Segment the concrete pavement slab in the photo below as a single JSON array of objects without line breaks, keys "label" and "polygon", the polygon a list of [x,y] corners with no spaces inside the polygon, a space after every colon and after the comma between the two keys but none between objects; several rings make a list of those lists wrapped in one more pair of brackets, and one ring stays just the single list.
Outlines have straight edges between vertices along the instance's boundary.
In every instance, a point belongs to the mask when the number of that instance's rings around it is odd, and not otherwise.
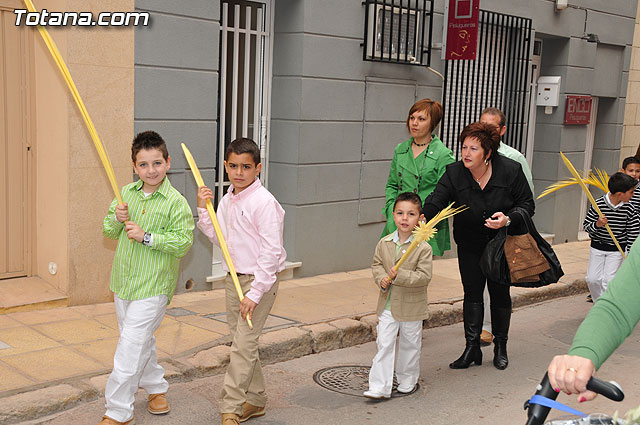
[{"label": "concrete pavement slab", "polygon": [[4,315],[0,314],[0,329],[4,329],[9,328],[20,326],[22,325],[22,323],[12,318],[8,315]]},{"label": "concrete pavement slab", "polygon": [[55,381],[61,379],[75,377],[85,375],[91,373],[103,373],[105,366],[66,347],[59,347],[40,351],[30,352],[3,358],[2,361],[21,373],[30,377],[39,382]]},{"label": "concrete pavement slab", "polygon": [[26,376],[21,374],[14,368],[8,364],[4,364],[0,361],[0,377],[3,377],[0,380],[0,392],[2,392],[22,388],[28,387],[36,384],[36,381]]},{"label": "concrete pavement slab", "polygon": [[103,366],[109,368],[113,367],[113,360],[117,345],[118,337],[115,337],[101,340],[85,342],[80,344],[69,346],[74,350],[82,353],[99,363]]},{"label": "concrete pavement slab", "polygon": [[191,316],[187,316],[177,317],[176,320],[178,322],[185,323],[195,327],[209,331],[219,335],[215,338],[218,338],[228,334],[228,326],[225,321],[218,320],[200,315],[193,315]]},{"label": "concrete pavement slab", "polygon": [[174,323],[166,326],[161,326],[156,333],[156,345],[158,349],[167,353],[171,356],[181,354],[214,341],[220,338],[221,334],[213,332],[184,323],[174,321]]},{"label": "concrete pavement slab", "polygon": [[116,337],[118,336],[118,331],[97,321],[89,319],[75,320],[35,325],[34,329],[49,337],[65,345]]},{"label": "concrete pavement slab", "polygon": [[75,311],[81,314],[86,317],[93,317],[106,314],[115,314],[115,306],[113,302],[105,303],[86,305],[69,307],[70,310]]},{"label": "concrete pavement slab", "polygon": [[[8,396],[33,388],[36,378],[41,386],[67,382],[80,389],[91,388],[94,393],[104,391],[105,377],[84,378],[90,374],[102,375],[111,368],[118,335],[113,302],[94,305],[63,308],[39,312],[0,315],[0,340],[12,347],[0,350],[0,367],[13,372],[13,384],[0,387],[0,406]],[[346,347],[374,340],[377,320],[374,312],[379,294],[369,269],[282,281],[272,314],[260,342],[262,360],[267,363],[332,349],[337,345]],[[167,314],[156,334],[158,355],[166,366],[167,376],[172,380],[181,381],[225,371],[224,353],[229,351],[228,342],[228,329],[224,320],[225,290],[209,291],[176,295],[168,309],[175,315]],[[537,289],[512,288],[514,307],[587,290],[584,281],[589,250],[588,241],[553,246],[566,273],[560,283]],[[463,292],[456,259],[435,259],[433,266],[434,275],[428,290],[430,318],[424,325],[431,328],[461,321]],[[50,360],[49,367],[56,370],[47,375],[40,373],[39,359],[44,355]],[[81,367],[75,367],[76,360]]]},{"label": "concrete pavement slab", "polygon": [[82,319],[86,318],[81,313],[68,308],[58,308],[52,309],[34,311],[13,313],[7,314],[7,317],[18,321],[23,324],[30,325],[55,322]]},{"label": "concrete pavement slab", "polygon": [[11,347],[6,349],[0,350],[0,358],[33,351],[60,346],[60,344],[52,339],[47,337],[40,333],[32,329],[25,327],[16,327],[0,330],[0,341],[2,341]]}]

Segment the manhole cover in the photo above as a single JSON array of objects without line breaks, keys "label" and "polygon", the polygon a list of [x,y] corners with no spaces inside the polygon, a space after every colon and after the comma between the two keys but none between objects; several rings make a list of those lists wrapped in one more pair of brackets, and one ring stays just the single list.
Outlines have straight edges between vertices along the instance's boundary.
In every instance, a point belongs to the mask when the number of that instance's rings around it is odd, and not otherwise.
[{"label": "manhole cover", "polygon": [[[336,366],[322,369],[316,372],[313,377],[314,381],[326,389],[344,394],[363,397],[363,392],[368,389],[368,380],[370,369],[368,366]],[[418,383],[412,392],[406,394],[397,392],[397,381],[394,375],[391,398],[400,397],[412,394],[420,387]]]}]

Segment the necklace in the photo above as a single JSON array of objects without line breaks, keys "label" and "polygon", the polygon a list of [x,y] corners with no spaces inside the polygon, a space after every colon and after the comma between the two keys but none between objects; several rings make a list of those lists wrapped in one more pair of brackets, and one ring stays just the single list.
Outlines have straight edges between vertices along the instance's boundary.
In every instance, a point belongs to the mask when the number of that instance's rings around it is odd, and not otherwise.
[{"label": "necklace", "polygon": [[474,176],[474,180],[479,183],[481,179],[482,179],[489,169],[490,168],[488,165],[482,175],[478,178],[475,178]]},{"label": "necklace", "polygon": [[432,138],[430,136],[429,140],[422,144],[416,143],[415,139],[412,140],[412,144],[414,144],[416,146],[421,147],[426,146],[431,142]]}]

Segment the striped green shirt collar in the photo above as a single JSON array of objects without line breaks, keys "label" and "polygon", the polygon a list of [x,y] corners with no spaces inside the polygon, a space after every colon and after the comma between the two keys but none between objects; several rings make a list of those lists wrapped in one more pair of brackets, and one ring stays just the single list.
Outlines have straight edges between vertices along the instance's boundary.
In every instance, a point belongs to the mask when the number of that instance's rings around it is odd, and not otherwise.
[{"label": "striped green shirt collar", "polygon": [[[167,176],[165,176],[161,185],[156,190],[152,195],[156,193],[160,193],[162,195],[166,198],[169,198],[169,193],[172,187]],[[130,191],[141,191],[144,183],[142,179],[141,178],[130,187]]]}]

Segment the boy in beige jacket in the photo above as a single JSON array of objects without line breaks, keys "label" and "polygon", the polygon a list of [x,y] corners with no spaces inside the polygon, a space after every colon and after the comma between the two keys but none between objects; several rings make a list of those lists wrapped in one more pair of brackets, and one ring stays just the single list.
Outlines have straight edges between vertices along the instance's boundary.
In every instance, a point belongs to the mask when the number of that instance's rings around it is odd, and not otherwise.
[{"label": "boy in beige jacket", "polygon": [[[364,392],[365,397],[375,399],[390,398],[394,375],[394,363],[398,383],[397,392],[408,393],[413,391],[418,380],[422,333],[422,321],[428,317],[427,288],[432,276],[432,249],[426,241],[421,242],[397,271],[394,266],[412,242],[413,237],[412,232],[419,221],[424,219],[421,210],[422,204],[418,194],[407,192],[399,195],[395,201],[393,215],[397,231],[382,238],[377,245],[372,266],[372,270],[375,282],[380,288],[377,310],[378,317],[377,334],[377,353],[373,360],[369,378],[369,390]],[[395,356],[396,337],[399,333],[397,360]]]}]

